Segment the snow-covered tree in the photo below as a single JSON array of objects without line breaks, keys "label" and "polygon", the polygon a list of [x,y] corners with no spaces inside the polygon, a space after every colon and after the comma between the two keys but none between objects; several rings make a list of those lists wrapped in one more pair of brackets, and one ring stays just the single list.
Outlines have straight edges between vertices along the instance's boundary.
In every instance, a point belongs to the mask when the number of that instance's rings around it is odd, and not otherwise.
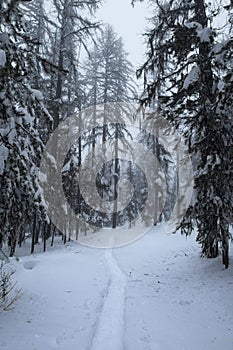
[{"label": "snow-covered tree", "polygon": [[88,58],[85,63],[85,80],[87,87],[87,105],[115,102],[130,102],[134,98],[135,92],[135,88],[132,83],[133,71],[133,67],[127,58],[127,54],[124,49],[122,39],[118,37],[110,25],[106,25],[101,31],[101,33],[97,38],[93,50],[91,50]]},{"label": "snow-covered tree", "polygon": [[[116,188],[118,179],[120,175],[121,169],[120,162],[118,157],[119,137],[123,143],[123,148],[126,147],[128,142],[124,137],[127,133],[125,126],[121,124],[112,123],[111,116],[113,112],[115,116],[121,114],[120,105],[115,103],[129,102],[133,100],[135,96],[135,88],[132,82],[133,72],[132,66],[127,58],[127,54],[124,49],[122,39],[118,37],[110,25],[106,25],[102,30],[100,35],[96,38],[96,43],[89,57],[85,63],[85,75],[87,87],[87,104],[92,105],[103,104],[103,126],[101,130],[103,147],[103,154],[105,151],[104,144],[108,139],[112,139],[113,147],[112,145],[114,162],[105,166],[102,174],[103,178],[110,177],[115,174],[112,178],[112,184],[109,189],[113,198],[117,198]],[[93,157],[95,157],[95,137],[101,132],[97,129],[92,131],[92,147]],[[114,213],[112,219],[112,227],[114,228],[120,223],[117,223],[117,200],[115,200]],[[95,107],[93,110],[93,119],[97,118]]]},{"label": "snow-covered tree", "polygon": [[51,33],[54,37],[53,42],[55,46],[51,46],[51,54],[58,68],[52,78],[54,82],[53,85],[53,89],[51,92],[50,106],[54,119],[54,129],[58,126],[59,122],[65,119],[75,112],[80,105],[80,99],[82,96],[81,89],[79,85],[80,81],[79,70],[79,55],[81,46],[86,47],[86,41],[93,33],[93,29],[97,28],[98,24],[91,21],[91,16],[95,11],[101,0],[86,0],[82,1],[66,0],[53,0],[52,4],[55,10],[56,15],[54,21],[57,29]]},{"label": "snow-covered tree", "polygon": [[21,6],[25,1],[13,1],[2,1],[0,5],[0,80],[0,98],[1,102],[0,107],[1,111],[0,115],[0,135],[1,141],[0,148],[1,156],[0,179],[1,186],[0,209],[0,245],[7,239],[11,248],[10,255],[14,254],[15,248],[22,226],[31,221],[35,213],[44,220],[46,219],[45,206],[42,193],[39,182],[38,173],[39,159],[43,148],[43,144],[38,131],[38,124],[41,118],[53,122],[43,103],[43,97],[40,91],[34,88],[35,77],[38,74],[37,67],[36,45],[31,36],[27,21],[25,20]]},{"label": "snow-covered tree", "polygon": [[[229,21],[224,33],[218,28],[214,28],[216,22],[215,19],[224,7],[197,0],[183,1],[156,1],[154,5],[157,13],[154,27],[147,33],[148,39],[148,57],[145,63],[138,71],[138,76],[144,76],[145,82],[145,89],[142,99],[142,104],[149,105],[153,103],[155,99],[159,101],[161,114],[175,124],[185,137],[191,153],[195,169],[195,200],[189,208],[181,226],[182,233],[190,234],[193,228],[193,221],[197,223],[198,234],[197,239],[202,245],[202,252],[208,257],[216,257],[218,253],[219,241],[222,246],[223,264],[228,268],[228,258],[229,226],[232,220],[232,118],[230,110],[232,109],[232,44],[232,28]],[[231,15],[231,5],[227,8],[229,19]],[[162,84],[164,90],[159,89]]]}]

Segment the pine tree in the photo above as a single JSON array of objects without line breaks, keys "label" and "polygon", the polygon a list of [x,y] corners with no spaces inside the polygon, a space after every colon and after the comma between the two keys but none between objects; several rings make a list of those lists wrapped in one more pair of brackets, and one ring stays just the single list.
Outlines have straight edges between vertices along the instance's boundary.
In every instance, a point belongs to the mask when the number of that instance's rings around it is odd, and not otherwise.
[{"label": "pine tree", "polygon": [[[106,151],[105,143],[110,142],[113,153],[114,161],[105,163],[97,182],[100,196],[104,199],[109,198],[117,198],[116,188],[118,179],[117,178],[120,173],[120,163],[118,157],[118,144],[120,136],[125,148],[128,141],[124,137],[127,133],[123,124],[112,123],[112,114],[121,116],[122,111],[120,105],[115,103],[119,102],[130,101],[133,97],[134,89],[131,82],[132,67],[127,59],[127,55],[124,50],[122,41],[114,32],[112,28],[108,24],[95,39],[95,43],[92,50],[90,50],[89,55],[83,65],[83,73],[84,77],[86,100],[85,107],[92,106],[92,113],[91,124],[95,125],[96,119],[101,120],[101,125],[93,128],[79,140],[77,147],[78,153],[77,159],[81,160],[80,149],[88,149],[90,153],[85,162],[91,162],[93,167],[95,162],[99,161],[96,152],[96,145],[102,143],[103,159]],[[118,224],[117,214],[107,215],[101,219],[96,217],[96,225],[111,225],[115,228]],[[117,201],[115,201],[114,212],[117,213]],[[96,213],[93,211],[93,218]],[[102,109],[97,106],[102,105]],[[79,206],[84,205],[79,202]]]},{"label": "pine tree", "polygon": [[0,45],[1,49],[0,54],[0,92],[1,126],[0,130],[1,144],[0,148],[1,154],[1,166],[0,177],[1,187],[0,210],[0,245],[7,240],[10,247],[10,256],[14,254],[17,241],[19,237],[22,226],[31,221],[35,213],[44,220],[46,219],[46,208],[39,182],[38,173],[39,160],[43,147],[43,143],[38,132],[38,125],[40,117],[51,122],[51,118],[43,103],[43,97],[40,91],[34,88],[33,84],[38,73],[37,66],[36,45],[31,36],[27,21],[25,20],[21,6],[25,1],[13,1],[3,1],[0,6]]},{"label": "pine tree", "polygon": [[114,161],[103,168],[103,180],[106,181],[109,177],[113,179],[109,185],[109,189],[111,196],[115,199],[112,217],[112,228],[116,228],[120,224],[118,214],[118,203],[117,184],[122,170],[119,158],[119,138],[121,138],[121,142],[123,142],[123,147],[127,147],[127,142],[124,136],[127,135],[127,131],[124,125],[120,124],[111,124],[111,113],[121,116],[120,104],[116,105],[117,102],[129,102],[133,99],[135,91],[131,79],[133,71],[132,66],[127,59],[127,54],[124,49],[122,39],[118,37],[111,26],[107,25],[103,30],[94,49],[94,53],[95,61],[93,61],[95,69],[97,62],[96,76],[94,82],[97,83],[94,89],[96,93],[96,101],[99,103],[104,104],[103,119],[102,141],[103,145],[103,152],[105,152],[104,143],[109,139],[113,138],[112,143],[113,155]]},{"label": "pine tree", "polygon": [[[232,69],[232,42],[231,35],[232,29],[230,25],[224,30],[229,30],[227,36],[222,34],[220,30],[213,29],[214,17],[220,14],[221,6],[215,11],[210,3],[198,0],[165,2],[157,0],[155,9],[159,14],[156,19],[156,24],[152,30],[147,33],[149,46],[148,51],[148,59],[138,72],[139,76],[145,75],[145,91],[141,102],[146,105],[153,103],[154,99],[159,101],[162,115],[173,123],[185,137],[192,157],[195,170],[195,202],[191,204],[181,225],[182,232],[190,235],[196,221],[198,232],[197,240],[202,244],[202,253],[208,257],[217,257],[219,249],[219,241],[222,246],[223,265],[228,266],[229,225],[232,221],[232,119],[230,111],[232,107]],[[162,84],[165,89],[162,93],[158,94],[158,87]],[[158,70],[159,62],[163,62],[162,69]]]},{"label": "pine tree", "polygon": [[124,49],[122,39],[118,37],[110,25],[106,25],[101,31],[101,33],[95,40],[95,44],[84,64],[86,90],[87,98],[87,105],[101,104],[115,102],[131,102],[135,97],[135,85],[132,81],[133,73],[133,67],[126,57],[128,56]]},{"label": "pine tree", "polygon": [[82,1],[64,0],[53,0],[52,2],[56,12],[56,31],[51,34],[56,36],[53,40],[55,47],[51,47],[51,51],[57,53],[54,57],[54,64],[56,64],[58,68],[53,77],[55,82],[51,97],[51,110],[54,117],[54,129],[58,126],[60,121],[61,122],[75,112],[80,105],[80,92],[81,90],[79,85],[80,79],[78,67],[79,67],[79,52],[81,45],[87,49],[86,42],[93,34],[93,30],[97,28],[98,24],[91,21],[90,17],[95,11],[101,0]]}]

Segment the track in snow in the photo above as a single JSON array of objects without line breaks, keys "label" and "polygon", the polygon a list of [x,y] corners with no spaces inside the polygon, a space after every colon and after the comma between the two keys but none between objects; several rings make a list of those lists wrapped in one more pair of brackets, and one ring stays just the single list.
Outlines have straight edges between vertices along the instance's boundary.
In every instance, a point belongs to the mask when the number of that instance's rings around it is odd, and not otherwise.
[{"label": "track in snow", "polygon": [[109,268],[110,278],[110,282],[107,291],[95,330],[92,342],[91,350],[124,350],[124,323],[125,301],[125,289],[127,280],[125,275],[120,269],[117,263],[112,254],[112,249],[110,250],[106,250],[105,255],[106,260]]}]

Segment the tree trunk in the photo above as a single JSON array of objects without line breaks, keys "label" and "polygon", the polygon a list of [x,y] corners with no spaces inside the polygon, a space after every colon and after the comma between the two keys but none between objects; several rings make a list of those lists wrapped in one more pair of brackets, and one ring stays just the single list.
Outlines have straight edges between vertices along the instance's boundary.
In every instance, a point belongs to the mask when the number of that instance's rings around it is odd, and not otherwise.
[{"label": "tree trunk", "polygon": [[43,229],[43,250],[45,253],[46,249],[46,233],[47,229],[46,231],[47,227],[47,223],[45,221]]},{"label": "tree trunk", "polygon": [[22,245],[23,240],[24,242],[25,236],[25,230],[24,232],[23,227],[21,227],[19,231],[19,238],[18,243],[20,248]]},{"label": "tree trunk", "polygon": [[35,240],[36,233],[37,219],[36,214],[35,213],[33,223],[32,234],[31,249],[31,254],[35,253],[34,252]]},{"label": "tree trunk", "polygon": [[220,222],[220,226],[222,241],[222,262],[225,266],[226,270],[228,268],[229,264],[229,226],[226,221],[222,218]]},{"label": "tree trunk", "polygon": [[51,246],[53,246],[54,242],[55,235],[56,227],[57,226],[53,226],[52,237],[51,242]]},{"label": "tree trunk", "polygon": [[79,225],[80,227],[79,223],[79,219],[77,217],[76,222],[76,231],[75,229],[76,235],[76,240],[78,240],[79,234]]},{"label": "tree trunk", "polygon": [[16,245],[17,239],[16,240],[17,235],[15,231],[13,231],[10,238],[10,252],[9,256],[12,257],[14,256],[15,252]]}]

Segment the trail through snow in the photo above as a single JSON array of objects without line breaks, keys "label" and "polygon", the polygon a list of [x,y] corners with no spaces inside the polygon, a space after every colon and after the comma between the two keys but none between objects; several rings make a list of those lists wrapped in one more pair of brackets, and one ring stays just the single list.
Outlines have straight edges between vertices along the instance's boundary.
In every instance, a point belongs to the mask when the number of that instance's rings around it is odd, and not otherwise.
[{"label": "trail through snow", "polygon": [[112,253],[112,249],[105,251],[105,255],[107,264],[109,268],[110,276],[110,281],[107,289],[107,293],[104,299],[103,305],[96,328],[93,339],[91,350],[110,350],[122,350],[124,347],[123,340],[124,342],[124,323],[125,301],[125,289],[127,281],[125,274],[121,270],[117,262]]},{"label": "trail through snow", "polygon": [[39,252],[40,246],[36,247],[38,251],[33,255],[25,255],[25,249],[30,247],[22,247],[22,251],[18,250],[19,260],[11,258],[6,267],[17,270],[14,277],[18,287],[22,289],[22,295],[12,310],[0,313],[0,350],[171,350],[233,350],[233,262],[231,253],[229,269],[224,270],[221,263],[221,257],[214,259],[200,259],[200,248],[195,241],[195,235],[189,238],[179,235],[166,235],[163,225],[153,229],[142,238],[124,247],[107,250],[89,248],[70,241],[66,246],[61,244],[45,253]]}]

